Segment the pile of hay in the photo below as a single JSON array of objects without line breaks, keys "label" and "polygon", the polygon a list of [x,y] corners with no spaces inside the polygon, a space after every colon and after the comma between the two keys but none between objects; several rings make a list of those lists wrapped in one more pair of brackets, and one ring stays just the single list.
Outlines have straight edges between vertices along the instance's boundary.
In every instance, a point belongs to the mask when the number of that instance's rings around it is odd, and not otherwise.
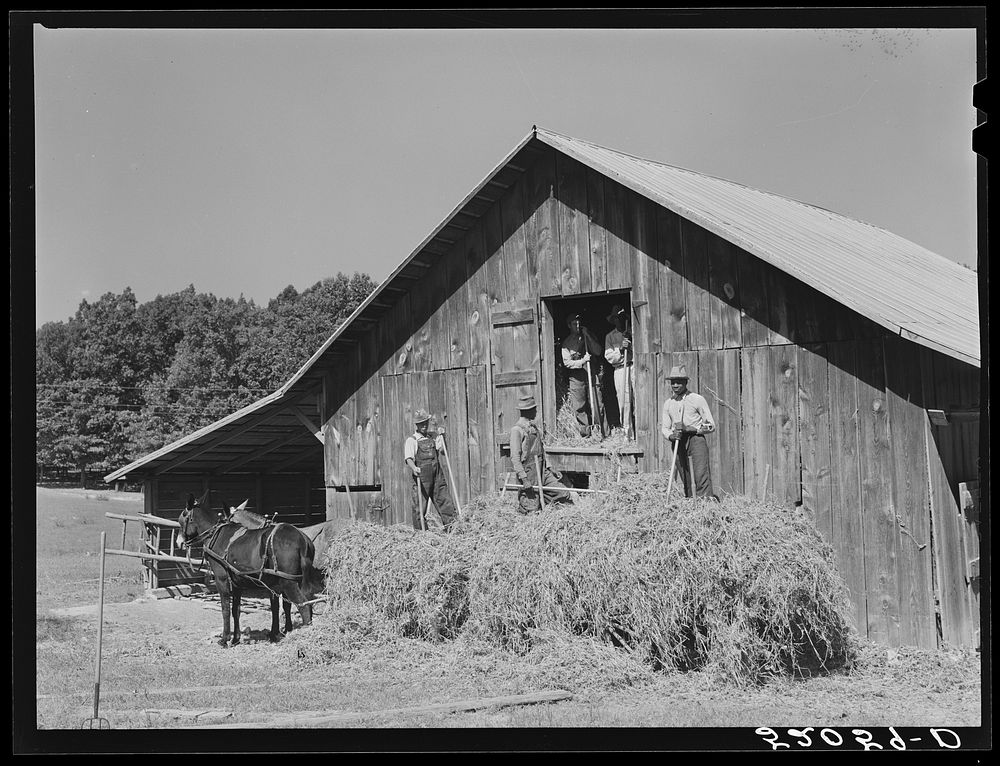
[{"label": "pile of hay", "polygon": [[381,620],[381,631],[433,641],[464,637],[524,655],[532,651],[542,634],[587,638],[617,647],[650,668],[684,670],[710,668],[737,684],[758,683],[779,675],[808,675],[851,665],[856,640],[845,617],[849,612],[845,587],[835,568],[832,550],[822,541],[802,513],[744,498],[728,498],[721,503],[693,500],[666,501],[666,475],[623,476],[612,495],[596,495],[577,503],[526,516],[516,513],[513,498],[482,497],[469,504],[451,535],[419,533],[409,528],[356,524],[345,529],[330,543],[327,591],[335,613]]}]

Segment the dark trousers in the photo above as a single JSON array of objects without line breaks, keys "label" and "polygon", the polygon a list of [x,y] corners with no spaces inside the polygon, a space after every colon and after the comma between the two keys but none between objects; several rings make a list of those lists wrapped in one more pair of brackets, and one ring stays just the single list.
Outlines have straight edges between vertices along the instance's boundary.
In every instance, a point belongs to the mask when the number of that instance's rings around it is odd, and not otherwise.
[{"label": "dark trousers", "polygon": [[680,438],[680,442],[677,452],[677,471],[683,482],[685,497],[693,497],[692,484],[696,497],[715,497],[712,486],[708,446],[705,436],[701,434],[683,434]]},{"label": "dark trousers", "polygon": [[[549,467],[545,464],[542,468],[542,484],[544,488],[544,499],[546,504],[567,503],[572,501],[572,494],[562,489],[568,486],[564,481],[558,479]],[[530,467],[526,465],[527,480],[530,486],[518,491],[518,502],[520,508],[524,513],[539,509],[541,504],[537,488],[539,484],[533,463]]]},{"label": "dark trousers", "polygon": [[446,530],[450,528],[456,519],[456,513],[449,486],[444,472],[439,466],[425,465],[421,467],[422,473],[419,478],[420,484],[420,490],[419,494],[416,486],[417,480],[413,480],[413,485],[411,490],[412,500],[412,522],[415,529],[421,530],[421,516],[426,521],[427,504],[429,498],[438,512]]},{"label": "dark trousers", "polygon": [[589,436],[591,420],[589,414],[589,393],[585,374],[581,376],[571,374],[569,378],[569,388],[568,393],[570,404],[576,417],[577,427],[581,435]]}]

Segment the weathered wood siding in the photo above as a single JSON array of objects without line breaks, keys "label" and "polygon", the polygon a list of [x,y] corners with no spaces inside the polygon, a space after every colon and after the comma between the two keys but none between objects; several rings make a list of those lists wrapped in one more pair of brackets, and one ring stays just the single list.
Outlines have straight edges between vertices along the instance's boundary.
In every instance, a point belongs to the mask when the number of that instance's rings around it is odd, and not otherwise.
[{"label": "weathered wood siding", "polygon": [[[925,409],[963,407],[978,403],[978,370],[900,338],[738,247],[564,155],[547,148],[520,173],[507,174],[483,192],[500,195],[454,223],[455,241],[435,258],[423,255],[402,270],[411,289],[384,295],[392,307],[327,383],[325,407],[327,485],[347,485],[387,503],[383,523],[410,523],[411,478],[402,462],[403,441],[413,431],[412,411],[425,406],[445,428],[460,502],[497,488],[505,461],[501,447],[515,418],[517,396],[533,392],[543,421],[552,424],[557,408],[553,392],[558,343],[565,329],[553,323],[553,300],[629,289],[634,331],[636,440],[642,470],[668,470],[672,453],[660,433],[660,408],[670,393],[667,375],[674,364],[687,367],[691,389],[707,397],[719,429],[709,438],[713,483],[717,493],[746,493],[803,509],[833,550],[848,585],[859,630],[887,645],[936,643],[935,598],[939,598],[944,640],[967,644],[976,626],[968,560],[978,548],[958,507],[958,482],[977,480],[978,423],[930,427]],[[347,513],[342,491],[328,498],[328,513]]]}]

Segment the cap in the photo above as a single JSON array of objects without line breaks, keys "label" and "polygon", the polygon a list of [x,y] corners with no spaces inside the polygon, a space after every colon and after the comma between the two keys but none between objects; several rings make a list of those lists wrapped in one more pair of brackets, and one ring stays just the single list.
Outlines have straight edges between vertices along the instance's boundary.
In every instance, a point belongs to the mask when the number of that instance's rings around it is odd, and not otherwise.
[{"label": "cap", "polygon": [[617,317],[623,314],[627,313],[624,308],[620,305],[617,304],[613,306],[610,314],[606,318],[608,322],[613,323]]}]

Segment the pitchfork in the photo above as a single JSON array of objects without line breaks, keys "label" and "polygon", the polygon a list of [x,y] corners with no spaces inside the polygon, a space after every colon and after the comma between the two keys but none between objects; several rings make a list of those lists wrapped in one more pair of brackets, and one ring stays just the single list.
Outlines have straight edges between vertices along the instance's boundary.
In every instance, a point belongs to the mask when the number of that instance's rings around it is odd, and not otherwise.
[{"label": "pitchfork", "polygon": [[103,621],[104,586],[105,572],[106,532],[102,531],[100,537],[100,577],[98,611],[98,625],[95,670],[93,717],[84,721],[81,728],[88,729],[110,729],[110,724],[107,719],[99,716],[99,705],[101,666],[102,653]]}]

